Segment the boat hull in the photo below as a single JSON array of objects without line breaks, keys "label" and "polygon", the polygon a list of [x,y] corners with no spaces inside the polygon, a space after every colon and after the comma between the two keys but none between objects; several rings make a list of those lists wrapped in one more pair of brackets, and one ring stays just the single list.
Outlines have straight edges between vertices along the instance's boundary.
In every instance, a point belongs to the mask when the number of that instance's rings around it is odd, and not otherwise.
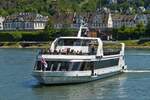
[{"label": "boat hull", "polygon": [[95,71],[95,75],[91,75],[91,71],[86,71],[70,72],[48,72],[40,71],[36,72],[38,71],[33,72],[33,76],[40,82],[38,83],[47,84],[66,84],[81,83],[88,82],[101,79],[107,77],[115,75],[123,72],[123,70],[119,68],[113,68],[117,70],[110,70],[109,72],[105,72],[103,71],[107,69],[105,69],[101,70],[103,69],[97,70]]}]

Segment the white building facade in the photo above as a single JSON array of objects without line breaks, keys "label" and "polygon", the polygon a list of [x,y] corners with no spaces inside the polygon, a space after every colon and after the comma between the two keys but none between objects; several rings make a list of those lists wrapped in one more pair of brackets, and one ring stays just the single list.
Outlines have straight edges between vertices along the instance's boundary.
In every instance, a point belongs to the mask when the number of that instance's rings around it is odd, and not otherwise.
[{"label": "white building facade", "polygon": [[129,27],[136,27],[136,19],[134,15],[114,15],[112,16],[113,24],[113,28],[121,28],[122,26]]},{"label": "white building facade", "polygon": [[140,14],[135,16],[136,21],[137,25],[139,23],[142,23],[145,27],[147,25],[148,21],[148,16],[144,14]]},{"label": "white building facade", "polygon": [[107,27],[109,28],[113,28],[113,23],[111,13],[109,13],[108,18]]},{"label": "white building facade", "polygon": [[5,17],[4,19],[1,15],[0,17],[0,30],[3,30],[3,23],[5,19]]},{"label": "white building facade", "polygon": [[48,20],[48,19],[47,15],[46,17],[39,14],[31,13],[18,13],[20,14],[16,14],[9,16],[6,17],[4,23],[3,21],[4,29],[5,30],[39,30],[44,29]]},{"label": "white building facade", "polygon": [[79,28],[81,24],[82,20],[86,23],[87,23],[89,28],[94,28],[98,29],[96,28],[101,29],[113,28],[112,18],[110,13],[101,14],[99,13],[92,13],[88,15],[84,14],[83,15],[85,16],[78,15],[75,17],[75,21],[76,20],[74,24],[72,25],[71,26],[75,28]]}]

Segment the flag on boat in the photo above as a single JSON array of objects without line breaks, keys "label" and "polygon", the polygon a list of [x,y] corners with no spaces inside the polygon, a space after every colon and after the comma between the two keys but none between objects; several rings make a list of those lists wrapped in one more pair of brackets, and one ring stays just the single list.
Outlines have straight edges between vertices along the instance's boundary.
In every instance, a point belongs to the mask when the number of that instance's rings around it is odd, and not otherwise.
[{"label": "flag on boat", "polygon": [[44,66],[46,69],[48,66],[48,65],[45,59],[45,58],[42,57],[41,60],[41,62]]}]

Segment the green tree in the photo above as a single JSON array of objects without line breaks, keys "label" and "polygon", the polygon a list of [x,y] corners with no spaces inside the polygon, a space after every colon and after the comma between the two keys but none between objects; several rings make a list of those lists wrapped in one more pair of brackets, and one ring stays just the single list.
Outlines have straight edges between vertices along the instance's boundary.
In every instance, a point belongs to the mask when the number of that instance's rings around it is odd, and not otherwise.
[{"label": "green tree", "polygon": [[91,12],[96,10],[96,5],[97,7],[96,0],[88,0],[88,2],[84,2],[81,6],[81,11]]},{"label": "green tree", "polygon": [[13,38],[14,41],[20,41],[22,38],[22,34],[21,33],[16,31],[17,32],[11,33],[11,34]]},{"label": "green tree", "polygon": [[57,32],[55,28],[54,30],[52,19],[50,17],[49,19],[43,33],[45,34],[45,37],[46,35],[48,39],[52,39],[52,37],[54,37]]},{"label": "green tree", "polygon": [[144,6],[145,2],[144,0],[136,0],[138,1],[137,5],[138,3],[138,6]]},{"label": "green tree", "polygon": [[2,9],[0,9],[0,15],[3,16],[7,16],[8,14],[8,12],[6,10]]},{"label": "green tree", "polygon": [[134,27],[128,27],[122,26],[122,27],[118,29],[114,29],[113,32],[115,33],[113,37],[116,39],[126,40],[131,39],[138,39],[139,37],[144,35],[145,31],[144,26],[142,24],[138,24],[137,27],[133,28]]},{"label": "green tree", "polygon": [[140,36],[144,35],[145,31],[145,27],[143,23],[141,22],[137,24],[136,27],[135,32],[137,36],[138,34],[139,38]]}]

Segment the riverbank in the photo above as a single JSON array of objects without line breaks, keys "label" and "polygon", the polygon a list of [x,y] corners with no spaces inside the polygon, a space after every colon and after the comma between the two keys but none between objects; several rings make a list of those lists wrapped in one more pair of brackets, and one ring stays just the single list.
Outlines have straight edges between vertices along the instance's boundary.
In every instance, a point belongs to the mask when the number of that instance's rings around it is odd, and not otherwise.
[{"label": "riverbank", "polygon": [[50,46],[50,42],[0,42],[0,48],[48,48]]},{"label": "riverbank", "polygon": [[150,48],[150,41],[148,42],[146,42],[139,44],[139,40],[124,40],[122,41],[118,41],[124,43],[125,43],[127,49],[128,48],[140,48],[138,49],[146,48]]},{"label": "riverbank", "polygon": [[[0,48],[49,48],[49,47],[51,43],[49,42],[0,42]],[[127,49],[128,48],[140,48],[138,49],[142,48],[140,49],[145,48],[150,48],[150,42],[146,42],[142,44],[138,44],[138,41],[136,40],[127,40],[123,41],[118,41],[121,42],[125,43]]]}]

